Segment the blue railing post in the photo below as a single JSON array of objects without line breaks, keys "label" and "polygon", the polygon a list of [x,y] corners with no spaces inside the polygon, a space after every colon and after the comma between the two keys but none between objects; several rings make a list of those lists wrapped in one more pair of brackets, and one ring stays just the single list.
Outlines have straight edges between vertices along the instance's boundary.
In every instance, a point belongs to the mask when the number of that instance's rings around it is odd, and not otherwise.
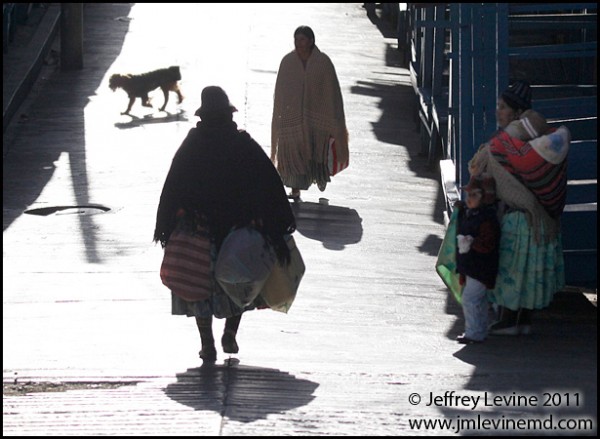
[{"label": "blue railing post", "polygon": [[459,79],[459,110],[458,115],[459,135],[458,153],[456,158],[458,162],[457,171],[457,186],[460,187],[464,185],[468,182],[468,155],[472,147],[473,139],[473,111],[472,88],[473,79],[472,46],[472,8],[470,4],[462,3],[459,6]]}]

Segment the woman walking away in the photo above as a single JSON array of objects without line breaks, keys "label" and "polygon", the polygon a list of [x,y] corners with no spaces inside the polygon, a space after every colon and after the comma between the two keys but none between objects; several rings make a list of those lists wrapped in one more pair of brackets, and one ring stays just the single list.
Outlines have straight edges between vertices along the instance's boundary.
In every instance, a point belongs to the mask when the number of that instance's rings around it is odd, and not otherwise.
[{"label": "woman walking away", "polygon": [[[257,229],[274,248],[280,262],[289,258],[289,251],[284,236],[295,231],[295,220],[278,173],[261,147],[248,133],[238,130],[232,115],[236,110],[221,87],[209,86],[202,91],[202,104],[196,113],[202,120],[189,133],[176,153],[163,188],[157,213],[154,241],[166,246],[173,231],[182,228],[208,237],[212,246],[211,258],[213,268],[216,256],[225,238],[232,229],[251,225]],[[210,273],[212,289],[206,295],[195,300],[187,300],[172,293],[172,314],[195,317],[202,344],[200,356],[204,361],[216,361],[216,351],[212,330],[212,317],[226,318],[225,329],[221,341],[224,353],[238,353],[236,336],[243,311],[263,306],[260,297],[247,307],[241,308],[234,304],[223,291]]]}]

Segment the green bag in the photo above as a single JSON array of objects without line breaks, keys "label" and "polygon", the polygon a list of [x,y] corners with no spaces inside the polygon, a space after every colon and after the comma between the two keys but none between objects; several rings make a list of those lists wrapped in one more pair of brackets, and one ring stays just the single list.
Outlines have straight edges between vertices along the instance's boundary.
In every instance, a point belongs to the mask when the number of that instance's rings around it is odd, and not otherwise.
[{"label": "green bag", "polygon": [[457,226],[459,209],[454,209],[451,216],[447,231],[439,251],[435,267],[436,271],[443,281],[453,294],[458,303],[461,304],[462,300],[462,293],[463,287],[459,281],[459,275],[456,271],[456,244]]}]

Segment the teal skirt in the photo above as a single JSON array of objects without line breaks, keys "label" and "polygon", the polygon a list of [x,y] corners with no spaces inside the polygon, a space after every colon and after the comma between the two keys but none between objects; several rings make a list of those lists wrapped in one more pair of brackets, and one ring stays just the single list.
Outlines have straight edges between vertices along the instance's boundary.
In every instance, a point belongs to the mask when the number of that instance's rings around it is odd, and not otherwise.
[{"label": "teal skirt", "polygon": [[554,294],[565,287],[565,270],[561,236],[560,232],[554,239],[548,239],[544,234],[543,227],[540,231],[542,238],[538,244],[524,212],[516,211],[504,215],[501,222],[501,233],[499,271],[497,276],[495,288],[488,292],[490,301],[512,310],[524,309],[541,309],[547,307],[552,300]]}]

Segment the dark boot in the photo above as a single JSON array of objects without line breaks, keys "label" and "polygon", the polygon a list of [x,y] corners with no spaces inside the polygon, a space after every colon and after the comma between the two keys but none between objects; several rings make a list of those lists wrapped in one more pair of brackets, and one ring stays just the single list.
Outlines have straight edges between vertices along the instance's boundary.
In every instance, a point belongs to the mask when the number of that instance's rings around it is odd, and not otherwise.
[{"label": "dark boot", "polygon": [[299,201],[300,199],[300,189],[294,187],[288,195],[288,198],[293,200],[295,201]]},{"label": "dark boot", "polygon": [[241,319],[241,315],[232,317],[226,319],[224,331],[221,342],[222,342],[223,351],[226,353],[232,353],[234,354],[239,352],[239,348],[235,339],[239,326]]},{"label": "dark boot", "polygon": [[489,328],[489,335],[519,335],[518,320],[518,311],[514,311],[509,309],[505,307],[501,307],[499,320],[491,325]]},{"label": "dark boot", "polygon": [[200,318],[196,317],[196,321],[197,325],[200,335],[202,347],[201,351],[198,353],[201,359],[206,362],[212,362],[216,361],[216,349],[214,343],[214,339],[212,329],[212,317],[208,318]]}]

